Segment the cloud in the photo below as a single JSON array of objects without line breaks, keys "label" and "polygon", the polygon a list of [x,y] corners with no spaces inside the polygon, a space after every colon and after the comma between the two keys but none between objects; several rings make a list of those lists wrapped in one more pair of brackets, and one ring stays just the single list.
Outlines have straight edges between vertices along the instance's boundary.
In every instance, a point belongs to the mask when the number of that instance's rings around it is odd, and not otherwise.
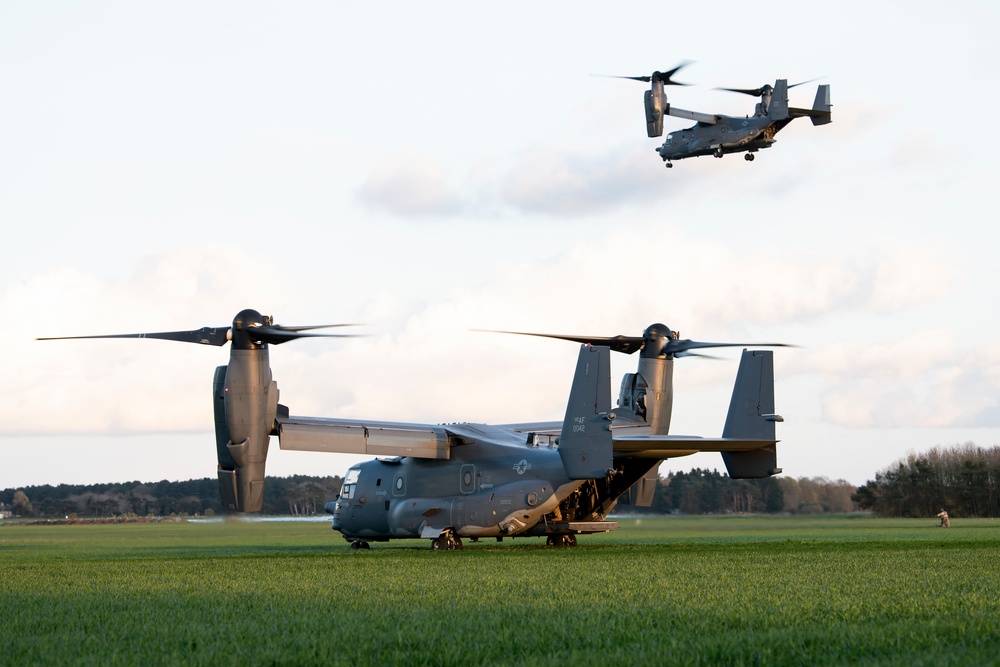
[{"label": "cloud", "polygon": [[432,152],[412,150],[383,161],[369,176],[356,195],[367,206],[407,218],[453,217],[460,214],[493,217],[525,215],[563,219],[597,215],[679,194],[690,184],[691,175],[667,174],[649,142],[631,142],[624,148],[584,148],[553,145],[538,145],[496,165],[473,164],[464,169],[462,178],[458,176],[459,166],[450,171]]},{"label": "cloud", "polygon": [[881,342],[855,340],[838,342],[817,350],[803,352],[788,366],[791,374],[817,374],[825,380],[819,394],[823,420],[851,428],[889,428],[1000,427],[1000,344],[986,344],[964,351],[958,349],[952,331],[945,329],[925,329],[902,338]]},{"label": "cloud", "polygon": [[108,277],[87,271],[64,268],[45,271],[4,286],[0,292],[0,309],[5,323],[0,340],[11,361],[10,391],[0,410],[8,434],[55,433],[119,433],[184,432],[204,429],[211,424],[211,406],[205,399],[211,369],[228,358],[215,347],[185,346],[152,340],[36,341],[36,337],[73,336],[195,329],[205,326],[228,326],[230,318],[247,303],[251,293],[255,302],[278,302],[281,285],[258,285],[246,279],[261,262],[230,248],[200,248],[142,257],[125,276]]},{"label": "cloud", "polygon": [[[702,239],[670,223],[659,223],[651,245],[645,223],[633,223],[567,241],[562,250],[544,262],[535,257],[502,263],[476,282],[454,281],[447,292],[429,293],[372,280],[355,321],[369,321],[368,338],[296,342],[279,348],[270,356],[283,401],[297,414],[410,421],[469,420],[498,422],[558,418],[563,410],[576,350],[572,343],[470,332],[474,328],[599,335],[636,335],[657,320],[700,340],[763,340],[820,318],[871,317],[884,310],[918,307],[947,293],[948,281],[920,283],[919,275],[942,261],[929,251],[871,253],[867,256],[732,252],[724,242]],[[112,279],[64,269],[36,274],[2,291],[3,318],[12,324],[2,333],[13,383],[0,415],[9,433],[158,433],[209,430],[212,422],[209,386],[213,367],[226,363],[228,350],[147,340],[35,342],[33,336],[170,330],[228,325],[228,318],[248,304],[277,303],[290,313],[315,307],[315,301],[297,294],[291,286],[314,278],[306,269],[248,286],[247,272],[262,259],[210,247],[143,258],[128,275]],[[988,363],[953,350],[948,330],[924,332],[887,344],[838,343],[786,355],[785,372],[822,378],[817,390],[826,419],[845,424],[977,423],[986,420],[1000,375],[996,349],[984,350]],[[683,380],[691,390],[731,384],[732,365],[686,364]],[[635,359],[615,354],[616,377],[634,369]],[[725,408],[707,407],[713,418]]]},{"label": "cloud", "polygon": [[504,204],[521,213],[549,215],[560,217],[593,215],[628,205],[635,205],[680,192],[685,178],[666,179],[660,162],[651,149],[653,144],[633,142],[626,148],[615,148],[597,152],[564,147],[542,146],[520,155],[517,162],[502,178],[501,195]]},{"label": "cloud", "polygon": [[413,149],[403,149],[378,165],[358,191],[357,195],[360,201],[370,207],[384,210],[396,215],[420,217],[435,216],[452,216],[462,211],[463,205],[458,193],[450,184],[446,167],[431,154]]}]

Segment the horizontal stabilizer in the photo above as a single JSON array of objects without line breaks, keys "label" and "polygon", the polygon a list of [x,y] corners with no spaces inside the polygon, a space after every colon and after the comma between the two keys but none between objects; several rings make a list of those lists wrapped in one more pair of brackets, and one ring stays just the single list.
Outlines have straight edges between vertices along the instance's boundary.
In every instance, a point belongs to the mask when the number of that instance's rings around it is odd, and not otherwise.
[{"label": "horizontal stabilizer", "polygon": [[613,448],[616,457],[625,458],[663,459],[674,458],[700,452],[717,452],[728,453],[758,450],[776,444],[775,439],[737,438],[704,438],[695,436],[649,435],[629,435],[614,438]]}]

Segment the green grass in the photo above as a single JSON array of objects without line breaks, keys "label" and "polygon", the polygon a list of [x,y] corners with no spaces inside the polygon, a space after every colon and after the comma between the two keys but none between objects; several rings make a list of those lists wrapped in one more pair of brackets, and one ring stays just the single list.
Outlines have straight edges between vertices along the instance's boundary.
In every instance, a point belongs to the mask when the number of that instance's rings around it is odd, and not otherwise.
[{"label": "green grass", "polygon": [[275,664],[432,665],[813,664],[979,665],[1000,663],[1000,520],[956,520],[950,530],[937,529],[932,520],[882,520],[853,517],[673,517],[626,520],[616,533],[582,537],[576,549],[547,549],[539,538],[469,545],[461,552],[431,552],[427,540],[374,544],[370,551],[352,550],[323,523],[150,524],[75,526],[0,526],[0,664],[191,664],[218,665]]}]

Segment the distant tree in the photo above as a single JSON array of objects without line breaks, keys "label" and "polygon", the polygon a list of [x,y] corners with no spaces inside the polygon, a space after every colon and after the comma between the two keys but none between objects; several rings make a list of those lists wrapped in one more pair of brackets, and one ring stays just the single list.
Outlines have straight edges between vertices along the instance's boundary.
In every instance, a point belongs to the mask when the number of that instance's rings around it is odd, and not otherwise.
[{"label": "distant tree", "polygon": [[778,482],[784,493],[784,511],[794,514],[827,513],[847,513],[861,509],[851,498],[857,492],[857,488],[844,480],[832,481],[824,477],[809,478],[803,477],[798,479],[782,477]]},{"label": "distant tree", "polygon": [[18,490],[13,494],[12,509],[14,514],[18,516],[32,516],[33,514],[32,505],[27,495],[22,490]]},{"label": "distant tree", "polygon": [[936,447],[923,454],[911,454],[876,475],[858,489],[853,498],[860,506],[882,516],[917,517],[932,517],[944,508],[953,516],[1000,517],[1000,447],[985,449],[967,443],[947,448]]},{"label": "distant tree", "polygon": [[[0,503],[21,514],[28,515],[28,506],[35,515],[62,517],[74,512],[81,516],[110,516],[114,515],[165,516],[172,514],[203,513],[210,509],[217,513],[226,512],[221,503],[218,479],[213,478],[173,482],[165,480],[149,483],[134,482],[82,485],[43,485],[18,489],[12,488],[0,490]],[[267,477],[262,511],[266,514],[282,514],[290,511],[286,492],[287,487],[298,485],[302,488],[297,499],[300,513],[316,514],[324,505],[338,496],[342,480],[339,476],[320,477],[299,475],[287,478]],[[32,499],[24,508],[14,508],[14,497],[17,492]]]},{"label": "distant tree", "polygon": [[783,509],[783,490],[774,478],[737,480],[715,471],[695,469],[689,472],[670,473],[666,478],[660,478],[652,509],[661,513],[677,512],[685,514],[699,514],[729,512],[746,513],[779,512]]}]

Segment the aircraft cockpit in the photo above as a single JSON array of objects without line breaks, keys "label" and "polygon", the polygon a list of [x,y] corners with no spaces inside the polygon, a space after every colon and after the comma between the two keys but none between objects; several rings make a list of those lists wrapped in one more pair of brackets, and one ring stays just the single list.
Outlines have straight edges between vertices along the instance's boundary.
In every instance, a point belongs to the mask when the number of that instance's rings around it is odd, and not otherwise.
[{"label": "aircraft cockpit", "polygon": [[360,467],[353,467],[347,471],[342,486],[340,497],[344,499],[353,499],[358,480],[360,473]]}]

